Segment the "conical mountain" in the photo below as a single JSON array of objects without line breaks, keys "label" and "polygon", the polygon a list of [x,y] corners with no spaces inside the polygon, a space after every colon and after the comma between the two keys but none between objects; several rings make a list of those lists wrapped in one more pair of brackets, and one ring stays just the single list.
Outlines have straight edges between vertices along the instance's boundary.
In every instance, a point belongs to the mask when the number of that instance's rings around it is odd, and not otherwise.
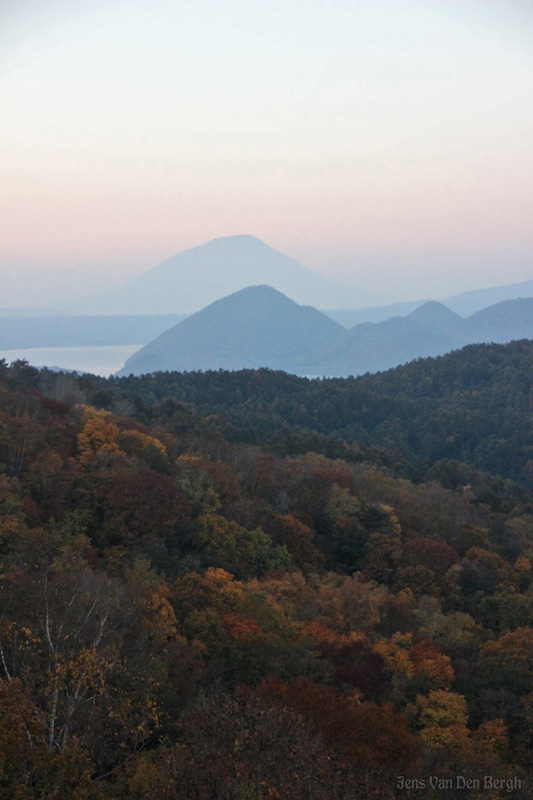
[{"label": "conical mountain", "polygon": [[216,301],[168,330],[140,350],[127,361],[119,375],[139,374],[170,370],[184,371],[214,369],[233,369],[268,367],[292,371],[295,356],[318,347],[337,337],[344,329],[324,314],[312,307],[299,305],[270,286],[252,286]]},{"label": "conical mountain", "polygon": [[380,296],[363,293],[309,269],[253,236],[241,235],[218,238],[174,256],[122,286],[95,297],[80,301],[75,309],[84,313],[119,314],[193,313],[220,298],[251,285],[266,284],[302,303],[328,308],[352,306],[360,307],[379,300]]},{"label": "conical mountain", "polygon": [[445,305],[437,301],[427,301],[407,315],[407,318],[416,323],[433,330],[443,330],[452,331],[454,326],[461,326],[463,322],[463,318],[451,310]]}]

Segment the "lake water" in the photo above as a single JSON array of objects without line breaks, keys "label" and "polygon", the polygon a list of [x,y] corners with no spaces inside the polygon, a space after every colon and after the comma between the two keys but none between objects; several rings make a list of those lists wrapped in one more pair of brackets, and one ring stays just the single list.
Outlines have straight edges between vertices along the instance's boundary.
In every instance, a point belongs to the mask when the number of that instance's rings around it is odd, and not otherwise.
[{"label": "lake water", "polygon": [[77,370],[106,377],[118,371],[129,357],[139,350],[144,345],[125,345],[121,346],[93,346],[32,348],[15,350],[0,350],[0,359],[5,359],[8,363],[20,359],[27,360],[32,366],[41,367],[60,368],[68,370]]}]

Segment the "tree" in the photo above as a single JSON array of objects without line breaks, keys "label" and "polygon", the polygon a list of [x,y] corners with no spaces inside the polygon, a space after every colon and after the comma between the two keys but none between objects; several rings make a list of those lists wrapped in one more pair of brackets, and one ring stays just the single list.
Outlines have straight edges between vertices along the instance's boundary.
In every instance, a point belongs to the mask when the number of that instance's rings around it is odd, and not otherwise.
[{"label": "tree", "polygon": [[199,517],[196,542],[204,551],[214,566],[219,566],[229,570],[238,576],[261,575],[270,570],[290,564],[290,557],[285,547],[281,546],[274,547],[269,536],[259,528],[249,531],[219,515],[210,514]]}]

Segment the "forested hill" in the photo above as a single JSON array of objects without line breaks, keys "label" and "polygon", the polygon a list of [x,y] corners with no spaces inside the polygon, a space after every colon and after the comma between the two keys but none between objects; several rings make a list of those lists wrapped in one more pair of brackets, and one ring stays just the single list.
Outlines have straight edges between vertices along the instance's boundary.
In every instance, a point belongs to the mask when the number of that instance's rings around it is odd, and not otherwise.
[{"label": "forested hill", "polygon": [[145,421],[156,419],[163,423],[171,423],[174,415],[177,421],[183,412],[180,404],[206,418],[232,439],[275,447],[281,452],[310,450],[310,432],[368,446],[377,446],[401,453],[409,462],[452,460],[462,461],[530,486],[533,480],[533,341],[521,340],[505,345],[472,345],[441,357],[424,359],[385,372],[356,378],[311,380],[270,370],[214,371],[202,373],[161,373],[133,378],[112,379],[105,384],[112,392],[134,401],[137,415]]},{"label": "forested hill", "polygon": [[[506,789],[483,792],[484,800],[529,800],[532,769],[533,561],[533,492],[474,472],[453,491],[439,483],[436,465],[419,462],[416,482],[377,465],[386,453],[304,427],[304,419],[333,431],[356,413],[374,434],[383,423],[369,424],[373,413],[402,430],[417,412],[429,422],[441,402],[466,414],[468,395],[499,399],[484,422],[503,420],[495,441],[530,436],[527,388],[531,344],[503,348],[470,348],[449,361],[440,359],[360,381],[306,381],[267,371],[180,376],[164,374],[141,380],[110,381],[0,364],[0,800],[236,800],[441,800],[443,792],[427,783],[417,792],[398,787],[398,775],[482,781],[486,775]],[[221,419],[240,414],[251,437],[257,420],[262,448],[227,440],[239,430]],[[317,450],[337,447],[346,457],[329,458]],[[465,453],[478,457],[465,432]],[[479,447],[492,436],[479,428]],[[278,430],[276,450],[266,440]],[[300,452],[282,456],[283,445]],[[187,404],[173,399],[179,388]]]}]

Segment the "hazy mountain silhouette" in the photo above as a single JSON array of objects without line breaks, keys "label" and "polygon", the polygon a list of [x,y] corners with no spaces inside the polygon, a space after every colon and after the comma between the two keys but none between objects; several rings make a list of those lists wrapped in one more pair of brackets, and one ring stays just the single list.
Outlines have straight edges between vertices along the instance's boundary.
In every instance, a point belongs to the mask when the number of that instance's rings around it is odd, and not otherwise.
[{"label": "hazy mountain silhouette", "polygon": [[461,335],[457,333],[457,327],[461,328],[464,320],[441,304],[430,301],[404,317],[395,316],[378,323],[363,323],[341,334],[335,341],[325,344],[315,351],[311,351],[297,363],[297,374],[312,374],[333,376],[356,375],[383,370],[422,357],[441,355],[465,344]]},{"label": "hazy mountain silhouette", "polygon": [[110,314],[145,314],[174,313],[185,314],[195,312],[212,302],[250,285],[266,284],[289,296],[298,302],[328,308],[345,305],[359,307],[386,300],[378,292],[374,295],[362,292],[313,271],[307,268],[253,236],[242,235],[218,238],[178,254],[125,284],[95,297],[82,300],[75,305],[75,310],[87,313]]},{"label": "hazy mountain silhouette", "polygon": [[428,301],[414,310],[408,315],[409,320],[432,330],[450,333],[458,326],[463,325],[463,320],[460,316],[443,304],[437,301]]},{"label": "hazy mountain silhouette", "polygon": [[465,328],[471,342],[486,342],[505,343],[515,339],[533,339],[533,297],[502,301],[472,315],[465,320]]},{"label": "hazy mountain silhouette", "polygon": [[238,369],[245,367],[268,367],[290,370],[296,356],[336,338],[343,330],[340,325],[312,307],[299,305],[269,286],[252,286],[216,301],[168,330],[129,358],[119,375],[140,374],[161,370]]},{"label": "hazy mountain silhouette", "polygon": [[533,280],[510,285],[505,285],[466,292],[449,297],[442,300],[445,305],[457,313],[463,316],[471,315],[480,310],[495,304],[508,300],[533,297]]},{"label": "hazy mountain silhouette", "polygon": [[[508,300],[533,297],[533,279],[521,283],[469,291],[442,299],[440,302],[450,309],[464,317],[495,304]],[[395,316],[407,316],[412,311],[429,301],[425,299],[363,308],[347,308],[346,305],[337,309],[325,311],[330,317],[345,327],[350,328],[364,322],[380,322]]]},{"label": "hazy mountain silhouette", "polygon": [[533,338],[533,298],[503,301],[484,309],[465,319],[452,311],[443,304],[431,300],[404,317],[392,317],[380,323],[364,323],[344,332],[335,340],[309,353],[295,365],[297,374],[320,374],[332,376],[354,375],[385,370],[422,357],[437,356],[469,344],[489,342],[505,343],[515,339]]},{"label": "hazy mountain silhouette", "polygon": [[492,306],[464,319],[440,303],[430,300],[404,317],[393,317],[379,323],[362,323],[348,331],[314,308],[298,305],[270,286],[255,286],[242,290],[218,301],[174,326],[132,356],[121,371],[121,375],[146,373],[160,370],[237,369],[244,367],[270,367],[300,374],[336,376],[354,375],[385,370],[421,357],[437,356],[472,343],[493,342],[503,343],[520,338],[533,338],[533,298],[508,301]]},{"label": "hazy mountain silhouette", "polygon": [[348,329],[365,322],[381,322],[395,316],[406,316],[414,310],[428,302],[428,299],[404,302],[378,306],[372,306],[364,308],[348,309],[349,308],[333,309],[323,309],[325,313],[344,327]]}]

